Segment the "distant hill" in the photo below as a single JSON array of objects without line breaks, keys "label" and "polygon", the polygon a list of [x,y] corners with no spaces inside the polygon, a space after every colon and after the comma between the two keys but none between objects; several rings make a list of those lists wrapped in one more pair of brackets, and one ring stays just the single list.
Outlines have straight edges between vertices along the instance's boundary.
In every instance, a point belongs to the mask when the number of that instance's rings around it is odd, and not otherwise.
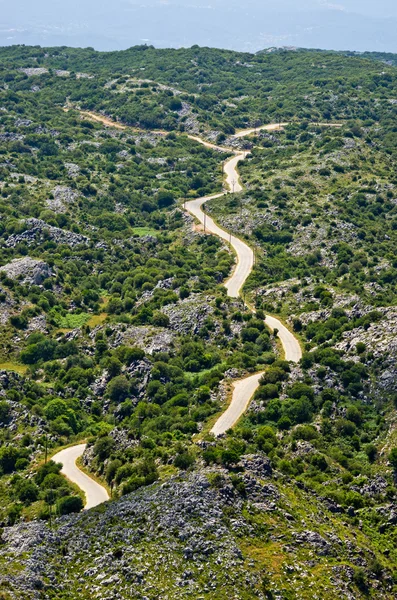
[{"label": "distant hill", "polygon": [[197,0],[193,3],[187,3],[180,0],[117,0],[106,4],[96,0],[72,1],[65,3],[55,3],[50,0],[38,0],[30,5],[24,0],[9,3],[2,0],[1,7],[0,45],[25,44],[50,46],[63,45],[78,47],[92,46],[100,50],[124,49],[135,44],[148,43],[158,47],[187,47],[194,44],[254,52],[266,47],[275,46],[320,47],[326,49],[389,52],[397,51],[397,9],[393,0],[381,0],[375,4],[369,1],[345,0],[333,3],[322,0],[307,0],[297,3],[292,0],[247,0],[243,3],[232,0]]}]

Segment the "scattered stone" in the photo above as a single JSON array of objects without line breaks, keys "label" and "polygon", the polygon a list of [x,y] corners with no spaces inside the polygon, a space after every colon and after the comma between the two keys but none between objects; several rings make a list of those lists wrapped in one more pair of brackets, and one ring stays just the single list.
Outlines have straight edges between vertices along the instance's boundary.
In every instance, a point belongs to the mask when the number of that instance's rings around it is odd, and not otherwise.
[{"label": "scattered stone", "polygon": [[79,165],[72,163],[64,163],[64,165],[69,177],[75,178],[79,175],[80,171],[80,169]]},{"label": "scattered stone", "polygon": [[46,74],[49,72],[48,69],[41,67],[37,67],[39,68],[20,68],[19,71],[25,73],[28,77],[35,76]]},{"label": "scattered stone", "polygon": [[319,533],[312,531],[305,531],[293,534],[295,538],[297,543],[313,547],[320,556],[327,556],[331,554],[332,550],[331,546]]},{"label": "scattered stone", "polygon": [[66,211],[69,205],[73,203],[79,196],[78,192],[68,187],[64,186],[57,186],[52,190],[53,198],[47,199],[46,202],[47,206],[52,210],[57,213],[62,213]]}]

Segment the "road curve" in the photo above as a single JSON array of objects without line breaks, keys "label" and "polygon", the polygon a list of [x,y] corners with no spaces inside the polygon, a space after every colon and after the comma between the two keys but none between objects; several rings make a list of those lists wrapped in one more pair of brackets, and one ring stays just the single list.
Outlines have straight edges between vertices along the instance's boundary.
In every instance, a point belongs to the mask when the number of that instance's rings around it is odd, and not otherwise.
[{"label": "road curve", "polygon": [[232,428],[246,410],[248,407],[252,397],[259,386],[259,382],[263,374],[264,373],[256,373],[256,374],[235,382],[233,384],[232,401],[227,409],[216,422],[211,431],[216,437],[224,434],[228,429]]},{"label": "road curve", "polygon": [[52,460],[63,465],[61,472],[71,481],[77,485],[85,494],[87,500],[83,510],[88,510],[110,499],[107,490],[92,479],[78,468],[76,464],[76,460],[81,457],[86,447],[86,444],[80,444],[62,450],[52,457]]},{"label": "road curve", "polygon": [[[224,165],[224,172],[226,176],[226,190],[221,193],[192,200],[185,203],[185,209],[204,225],[204,230],[216,235],[229,243],[233,248],[237,257],[237,264],[231,276],[224,284],[227,290],[228,296],[235,298],[239,297],[242,287],[252,271],[254,264],[254,251],[244,242],[218,226],[212,218],[202,210],[207,201],[224,196],[228,193],[237,193],[243,190],[237,168],[239,162],[247,157],[248,152],[233,151],[234,156],[226,161]],[[234,383],[231,402],[228,408],[217,421],[211,431],[215,436],[219,436],[235,425],[247,408],[259,384],[263,372],[252,375]],[[266,315],[266,323],[271,330],[278,329],[278,337],[282,345],[286,360],[297,363],[302,358],[302,351],[298,340],[290,330],[276,317]],[[259,128],[245,130],[236,134],[235,138],[241,138],[261,130],[277,130],[285,124],[263,126]],[[218,150],[222,149],[196,136],[188,136],[208,147]]]}]

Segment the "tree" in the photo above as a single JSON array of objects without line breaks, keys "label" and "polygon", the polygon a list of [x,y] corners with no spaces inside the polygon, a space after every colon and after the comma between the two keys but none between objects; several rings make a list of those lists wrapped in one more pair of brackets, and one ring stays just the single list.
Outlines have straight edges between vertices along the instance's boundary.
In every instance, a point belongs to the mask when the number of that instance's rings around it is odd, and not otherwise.
[{"label": "tree", "polygon": [[377,456],[378,452],[376,446],[373,444],[368,444],[365,449],[365,451],[368,457],[368,459],[371,463],[374,462]]},{"label": "tree", "polygon": [[98,457],[100,461],[104,461],[105,459],[109,457],[115,445],[115,442],[113,438],[109,436],[99,437],[94,446],[94,454]]},{"label": "tree", "polygon": [[10,416],[10,405],[5,401],[1,401],[0,404],[0,424],[4,425],[8,423]]},{"label": "tree", "polygon": [[45,409],[45,415],[47,419],[51,421],[56,419],[56,418],[64,415],[68,412],[68,407],[65,401],[57,398],[49,401]]},{"label": "tree", "polygon": [[115,475],[118,469],[122,466],[122,462],[118,459],[116,459],[110,462],[109,462],[106,468],[105,476],[108,483],[108,484],[112,484],[113,481],[115,477]]},{"label": "tree", "polygon": [[129,393],[129,389],[130,385],[126,377],[121,375],[112,379],[109,383],[107,387],[107,392],[110,398],[115,402],[120,402],[124,401],[127,397]]},{"label": "tree", "polygon": [[175,200],[173,194],[170,192],[164,191],[160,191],[157,195],[157,204],[160,209],[162,208],[166,208],[173,205]]},{"label": "tree", "polygon": [[175,466],[180,469],[186,470],[191,466],[194,464],[195,460],[193,456],[187,452],[182,452],[184,453],[177,454],[177,455],[174,460],[174,466]]}]

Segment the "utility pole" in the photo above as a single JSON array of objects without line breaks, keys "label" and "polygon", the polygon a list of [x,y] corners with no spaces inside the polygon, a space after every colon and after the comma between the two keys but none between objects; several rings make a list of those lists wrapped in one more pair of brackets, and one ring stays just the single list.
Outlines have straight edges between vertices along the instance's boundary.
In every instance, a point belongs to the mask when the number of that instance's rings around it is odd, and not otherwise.
[{"label": "utility pole", "polygon": [[45,437],[45,464],[47,463],[48,455],[48,435],[46,432]]},{"label": "utility pole", "polygon": [[206,232],[206,214],[204,211],[204,232]]},{"label": "utility pole", "polygon": [[53,495],[53,491],[51,488],[49,491],[49,501],[48,505],[49,509],[49,519],[50,529],[52,526],[52,511]]}]

